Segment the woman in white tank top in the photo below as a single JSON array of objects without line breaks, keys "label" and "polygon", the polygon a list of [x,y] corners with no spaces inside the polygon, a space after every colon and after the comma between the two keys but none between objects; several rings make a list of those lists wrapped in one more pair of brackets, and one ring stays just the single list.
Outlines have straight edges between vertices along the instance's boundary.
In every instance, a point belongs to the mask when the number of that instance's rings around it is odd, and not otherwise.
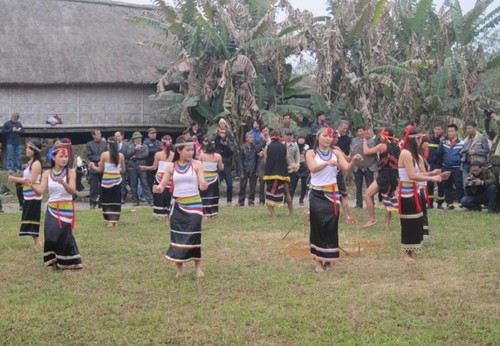
[{"label": "woman in white tank top", "polygon": [[42,143],[36,139],[32,139],[27,143],[25,154],[30,160],[28,163],[27,167],[23,172],[23,177],[9,176],[8,181],[12,183],[18,183],[23,185],[23,198],[22,221],[19,233],[19,236],[32,236],[35,248],[40,248],[42,244],[39,236],[39,232],[41,213],[42,194],[38,194],[29,186],[32,182],[35,184],[40,184],[42,169],[40,152],[42,148]]},{"label": "woman in white tank top", "polygon": [[45,214],[44,231],[44,264],[47,266],[54,266],[60,269],[82,269],[81,257],[73,233],[74,228],[75,212],[73,200],[73,196],[76,191],[76,174],[74,170],[68,167],[69,154],[71,152],[68,146],[59,146],[54,149],[52,157],[53,168],[44,172],[41,181],[40,185],[36,185],[31,182],[32,189],[41,196],[48,187],[49,197],[47,204],[47,210]]},{"label": "woman in white tank top", "polygon": [[213,142],[207,137],[205,137],[202,144],[203,148],[202,152],[200,155],[200,160],[202,163],[204,179],[208,186],[205,191],[201,191],[201,195],[203,207],[203,215],[207,218],[212,218],[218,216],[219,198],[219,188],[218,171],[222,171],[224,168],[221,155],[217,153]]},{"label": "woman in white tank top", "polygon": [[398,161],[399,179],[398,197],[399,199],[398,205],[400,217],[401,231],[401,246],[402,252],[401,259],[408,261],[415,261],[414,252],[418,251],[422,248],[423,234],[423,214],[420,197],[418,182],[429,181],[440,182],[447,173],[441,173],[439,169],[431,172],[426,172],[420,168],[423,164],[423,160],[419,154],[419,149],[422,139],[422,133],[417,127],[411,127],[406,131],[403,147]]},{"label": "woman in white tank top", "polygon": [[103,152],[97,166],[92,161],[89,165],[89,167],[99,173],[103,173],[101,182],[102,200],[101,204],[102,206],[103,216],[107,224],[107,227],[117,227],[121,213],[121,196],[122,174],[125,170],[125,162],[124,155],[118,151],[118,145],[115,137],[109,137],[107,141],[108,151]]},{"label": "woman in white tank top", "polygon": [[201,266],[201,226],[203,211],[201,199],[199,192],[207,189],[207,184],[204,179],[202,166],[201,162],[193,159],[195,149],[194,142],[183,137],[179,137],[176,142],[175,148],[174,163],[165,173],[160,183],[153,188],[153,193],[162,193],[171,177],[173,181],[173,193],[174,203],[171,209],[170,220],[171,234],[171,240],[170,245],[165,255],[165,259],[176,264],[176,278],[180,277],[183,273],[183,263],[194,260],[196,275],[200,278],[204,276]]},{"label": "woman in white tank top", "polygon": [[316,140],[316,145],[314,150],[309,150],[306,154],[306,161],[311,174],[311,181],[309,197],[310,209],[310,252],[315,262],[315,272],[322,272],[330,268],[332,262],[338,261],[339,257],[338,234],[338,228],[340,201],[340,194],[337,185],[336,177],[339,168],[345,171],[349,171],[353,169],[355,162],[362,159],[360,155],[355,155],[349,164],[339,149],[332,149],[331,146],[333,139],[333,130],[328,127],[324,127],[317,131]]},{"label": "woman in white tank top", "polygon": [[[164,176],[165,172],[171,168],[174,154],[171,150],[172,144],[172,140],[169,135],[165,135],[161,140],[162,144],[162,150],[156,153],[155,154],[152,166],[140,166],[140,170],[157,170],[155,177],[155,183],[159,184]],[[168,216],[170,212],[171,204],[171,180],[167,182],[166,187],[162,193],[153,193],[153,215],[157,220],[164,221],[168,220]]]}]

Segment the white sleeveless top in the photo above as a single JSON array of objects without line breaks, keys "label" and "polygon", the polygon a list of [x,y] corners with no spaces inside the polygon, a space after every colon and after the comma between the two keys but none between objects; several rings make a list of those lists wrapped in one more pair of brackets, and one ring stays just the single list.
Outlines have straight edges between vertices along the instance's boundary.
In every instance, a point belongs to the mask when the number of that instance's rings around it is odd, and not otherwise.
[{"label": "white sleeveless top", "polygon": [[[48,181],[48,185],[49,197],[48,202],[65,201],[72,201],[72,194],[68,193],[65,189],[63,185],[53,180],[51,174],[49,174]],[[67,180],[67,176],[66,174],[63,178],[63,179]]]},{"label": "white sleeveless top", "polygon": [[[402,167],[398,167],[399,176],[399,180],[402,181],[411,182],[415,182],[409,178],[406,168]],[[420,171],[420,167],[417,165],[416,164],[414,168],[416,173],[419,173]]]},{"label": "white sleeveless top", "polygon": [[199,195],[199,192],[197,175],[193,167],[191,162],[186,172],[182,173],[178,172],[176,168],[177,164],[174,164],[174,169],[173,178],[174,184],[173,197],[186,197],[190,196]]},{"label": "white sleeveless top", "polygon": [[213,172],[217,171],[217,162],[210,162],[204,161],[203,160],[202,165],[204,171]]},{"label": "white sleeveless top", "polygon": [[115,173],[121,174],[120,166],[118,164],[118,166],[113,163],[109,162],[105,162],[104,165],[103,175],[104,174],[117,174]]},{"label": "white sleeveless top", "polygon": [[[23,171],[23,179],[31,179],[31,171],[30,169],[31,165],[27,165],[29,166]],[[36,178],[34,182],[33,183],[39,184],[41,180],[41,174],[39,174]]]},{"label": "white sleeveless top", "polygon": [[157,172],[162,172],[162,173],[166,172],[168,168],[172,165],[172,162],[166,161],[159,161],[158,163],[158,167]]},{"label": "white sleeveless top", "polygon": [[[312,188],[322,186],[329,186],[337,183],[337,177],[338,171],[337,166],[326,166],[320,171],[311,174],[311,182]],[[324,160],[319,153],[315,153],[314,162],[317,164],[321,164],[329,160],[334,159],[338,159],[332,149],[331,156],[328,160]]]}]

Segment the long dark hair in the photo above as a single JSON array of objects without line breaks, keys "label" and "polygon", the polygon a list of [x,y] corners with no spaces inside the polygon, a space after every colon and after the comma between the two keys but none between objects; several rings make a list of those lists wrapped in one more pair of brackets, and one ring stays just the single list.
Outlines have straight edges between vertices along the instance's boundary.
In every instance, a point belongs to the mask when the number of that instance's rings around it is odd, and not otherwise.
[{"label": "long dark hair", "polygon": [[119,157],[118,146],[116,142],[116,140],[114,136],[110,136],[107,141],[109,153],[110,153],[110,161],[117,166],[119,165]]},{"label": "long dark hair", "polygon": [[161,141],[163,145],[163,149],[168,159],[171,149],[172,143],[172,139],[170,135],[164,135],[166,136],[162,137]]},{"label": "long dark hair", "polygon": [[34,153],[32,161],[29,167],[29,168],[31,172],[31,166],[32,166],[34,162],[39,161],[41,165],[41,154],[42,144],[40,140],[36,139],[30,139],[28,142],[28,147],[31,147]]},{"label": "long dark hair", "polygon": [[174,147],[175,149],[174,157],[173,158],[173,162],[175,162],[179,160],[180,156],[179,150],[182,150],[184,146],[189,145],[193,145],[195,144],[193,140],[191,139],[185,139],[184,136],[181,136],[176,139],[176,143]]},{"label": "long dark hair", "polygon": [[208,154],[212,154],[216,152],[216,150],[214,142],[207,136],[206,135],[203,139],[204,148],[204,152]]},{"label": "long dark hair", "polygon": [[408,150],[411,154],[413,159],[413,163],[415,164],[420,162],[419,153],[420,149],[418,145],[417,140],[415,137],[411,137],[412,135],[416,135],[421,134],[421,130],[419,128],[415,127],[409,132],[409,136],[406,138],[405,143],[405,149]]}]

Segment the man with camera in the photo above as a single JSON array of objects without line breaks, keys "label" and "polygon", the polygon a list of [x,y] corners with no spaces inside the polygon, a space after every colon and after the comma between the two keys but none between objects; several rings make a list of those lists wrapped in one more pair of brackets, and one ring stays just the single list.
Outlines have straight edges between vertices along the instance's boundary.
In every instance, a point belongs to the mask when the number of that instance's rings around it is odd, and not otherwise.
[{"label": "man with camera", "polygon": [[466,123],[466,132],[467,136],[464,142],[463,148],[461,152],[462,158],[462,169],[464,184],[466,179],[469,175],[471,167],[471,163],[475,161],[482,162],[482,163],[486,162],[487,157],[490,150],[487,138],[480,133],[477,129],[477,123],[473,120],[467,120]]},{"label": "man with camera", "polygon": [[226,182],[227,190],[227,204],[231,205],[232,203],[233,183],[232,178],[232,161],[234,153],[234,145],[232,141],[228,139],[225,130],[220,130],[216,136],[214,140],[216,151],[218,153],[221,155],[224,166],[223,170],[219,172],[219,178],[221,182],[224,181]]},{"label": "man with camera", "polygon": [[483,204],[488,206],[488,213],[496,213],[496,184],[495,177],[489,167],[484,167],[483,163],[479,161],[473,161],[471,164],[471,169],[470,173],[465,180],[465,187],[466,195],[460,201],[463,207],[476,211],[480,211],[482,203]]},{"label": "man with camera", "polygon": [[[484,124],[487,134],[489,138],[492,142],[491,150],[487,159],[488,164],[491,165],[491,169],[496,178],[496,182],[499,183],[500,181],[500,120],[493,108],[489,108],[484,110],[485,119]],[[497,130],[494,129],[494,124],[492,124],[492,120],[497,124]]]}]

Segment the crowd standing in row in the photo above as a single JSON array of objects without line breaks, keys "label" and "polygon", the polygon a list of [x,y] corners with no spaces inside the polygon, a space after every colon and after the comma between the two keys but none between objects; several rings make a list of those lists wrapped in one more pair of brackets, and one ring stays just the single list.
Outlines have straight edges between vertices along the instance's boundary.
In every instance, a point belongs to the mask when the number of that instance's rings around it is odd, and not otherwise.
[{"label": "crowd standing in row", "polygon": [[[238,161],[240,186],[237,205],[254,205],[259,181],[258,203],[267,205],[272,219],[276,218],[275,208],[287,204],[290,215],[294,214],[292,200],[299,181],[302,185],[298,204],[303,205],[306,190],[309,189],[310,235],[310,252],[316,263],[315,271],[326,271],[339,258],[338,227],[341,206],[346,222],[357,222],[349,216],[345,175],[354,169],[357,209],[366,204],[369,220],[364,226],[371,227],[376,223],[374,211],[374,196],[378,194],[386,210],[386,228],[390,228],[391,212],[398,210],[400,219],[402,258],[413,262],[415,252],[421,249],[424,235],[428,233],[427,208],[432,208],[435,199],[440,210],[444,200],[448,209],[454,209],[453,196],[466,208],[479,211],[486,204],[490,213],[496,212],[496,197],[500,162],[499,135],[490,129],[491,120],[499,121],[497,115],[490,110],[487,119],[487,132],[493,140],[491,148],[487,138],[479,132],[474,121],[466,122],[466,140],[458,139],[458,128],[454,123],[447,126],[436,125],[431,136],[424,135],[416,126],[408,125],[402,140],[398,141],[392,129],[384,128],[376,136],[362,125],[355,128],[356,138],[348,136],[349,122],[341,121],[335,131],[326,122],[324,113],[319,111],[308,135],[298,135],[289,115],[284,116],[282,128],[272,130],[255,119],[240,148]],[[177,265],[177,277],[183,274],[183,263],[194,260],[197,277],[204,276],[201,266],[201,219],[218,216],[219,185],[223,180],[227,186],[227,204],[232,204],[232,166],[235,152],[231,132],[226,121],[222,118],[212,135],[205,136],[196,121],[174,143],[168,135],[157,141],[155,128],[149,128],[145,142],[140,132],[133,132],[130,143],[124,142],[122,131],[104,141],[99,130],[93,130],[87,146],[91,208],[101,207],[107,227],[117,227],[120,219],[121,207],[127,196],[126,184],[130,184],[133,203],[138,206],[142,197],[153,209],[153,214],[160,220],[170,219],[171,239],[165,258]],[[66,139],[56,142],[49,154],[52,169],[42,173],[39,141],[32,139],[27,143],[26,156],[30,159],[22,177],[9,176],[9,181],[23,186],[24,203],[20,235],[32,235],[36,248],[41,245],[39,238],[41,196],[47,188],[49,196],[44,227],[44,263],[64,269],[78,269],[82,267],[80,254],[72,233],[75,218],[73,196],[77,190],[76,164],[71,151],[71,142]],[[21,132],[22,125],[15,123],[20,117],[15,114],[7,125],[6,134]],[[14,158],[10,173],[18,170]],[[368,186],[362,194],[363,178]]]}]

